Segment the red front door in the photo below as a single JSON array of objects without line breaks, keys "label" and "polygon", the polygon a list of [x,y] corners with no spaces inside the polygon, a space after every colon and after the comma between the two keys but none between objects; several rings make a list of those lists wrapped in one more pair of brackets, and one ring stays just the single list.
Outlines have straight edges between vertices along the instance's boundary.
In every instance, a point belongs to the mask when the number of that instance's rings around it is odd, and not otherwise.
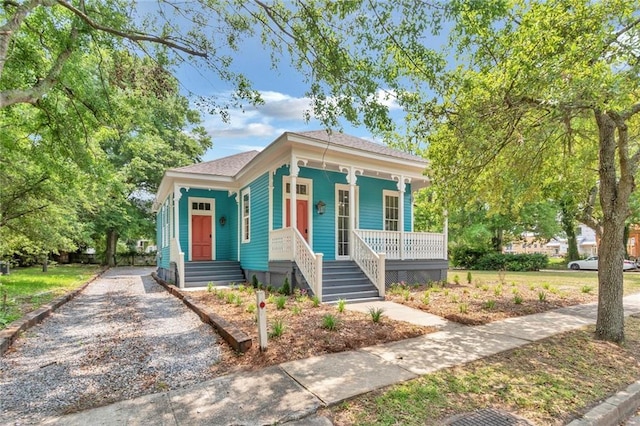
[{"label": "red front door", "polygon": [[212,239],[211,216],[196,215],[192,215],[192,260],[196,261],[199,260],[212,260]]},{"label": "red front door", "polygon": [[[308,243],[308,200],[300,200],[296,199],[296,212],[297,228],[301,234],[305,239]],[[286,226],[289,227],[290,225],[290,199],[286,199]]]}]

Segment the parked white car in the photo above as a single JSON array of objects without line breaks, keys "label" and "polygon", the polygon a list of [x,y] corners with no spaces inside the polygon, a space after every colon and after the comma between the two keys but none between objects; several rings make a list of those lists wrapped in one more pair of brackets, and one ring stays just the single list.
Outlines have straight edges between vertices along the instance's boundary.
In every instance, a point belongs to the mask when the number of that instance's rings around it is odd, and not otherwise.
[{"label": "parked white car", "polygon": [[[591,256],[584,260],[573,261],[568,263],[568,268],[574,270],[582,270],[580,269],[589,270],[598,270],[598,256]],[[623,270],[627,271],[628,270],[636,269],[637,267],[636,263],[630,260],[624,260],[623,266]]]}]

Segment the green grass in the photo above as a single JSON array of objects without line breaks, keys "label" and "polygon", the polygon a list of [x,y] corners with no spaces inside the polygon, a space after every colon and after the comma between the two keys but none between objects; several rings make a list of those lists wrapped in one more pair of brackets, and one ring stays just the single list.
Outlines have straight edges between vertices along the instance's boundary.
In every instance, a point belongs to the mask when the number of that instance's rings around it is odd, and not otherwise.
[{"label": "green grass", "polygon": [[49,267],[45,274],[40,266],[36,267],[12,269],[9,275],[0,276],[0,329],[5,328],[7,324],[19,318],[26,313],[36,309],[42,305],[63,294],[78,287],[99,271],[99,267],[95,265],[60,265]]},{"label": "green grass", "polygon": [[[504,272],[505,279],[509,282],[523,283],[532,287],[553,287],[563,290],[567,289],[582,292],[583,287],[589,286],[597,290],[598,286],[597,272],[593,271],[578,271],[576,272],[565,269],[560,271],[513,272]],[[623,276],[624,280],[624,294],[640,292],[640,273],[632,272],[625,272]],[[498,271],[473,271],[474,282],[477,279],[487,282],[499,282],[500,279]],[[455,274],[467,273],[456,269]],[[455,272],[449,271],[450,275]]]},{"label": "green grass", "polygon": [[453,415],[489,407],[505,410],[526,418],[534,424],[566,424],[578,413],[637,380],[640,370],[640,318],[627,318],[625,346],[618,346],[593,339],[593,327],[560,335],[464,365],[446,369],[395,386],[358,397],[332,409],[336,423],[360,425],[412,425],[441,424],[443,420]]}]

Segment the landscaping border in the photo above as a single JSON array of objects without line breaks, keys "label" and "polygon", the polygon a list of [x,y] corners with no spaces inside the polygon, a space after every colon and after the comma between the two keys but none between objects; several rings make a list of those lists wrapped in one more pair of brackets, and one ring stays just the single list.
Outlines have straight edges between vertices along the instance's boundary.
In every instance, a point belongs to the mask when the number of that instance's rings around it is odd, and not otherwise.
[{"label": "landscaping border", "polygon": [[625,390],[618,392],[593,408],[579,418],[571,422],[566,426],[617,426],[629,418],[640,406],[640,380],[628,386]]},{"label": "landscaping border", "polygon": [[164,287],[168,292],[181,300],[188,307],[200,317],[201,321],[212,326],[235,351],[242,353],[248,352],[252,345],[252,341],[251,337],[223,318],[204,307],[198,304],[186,294],[174,285],[169,283],[158,277],[157,272],[152,272],[151,275],[157,283]]},{"label": "landscaping border", "polygon": [[0,357],[6,352],[21,333],[38,324],[60,307],[74,298],[90,284],[106,272],[109,268],[104,268],[79,287],[53,300],[37,309],[26,314],[21,318],[12,322],[4,329],[0,331]]}]

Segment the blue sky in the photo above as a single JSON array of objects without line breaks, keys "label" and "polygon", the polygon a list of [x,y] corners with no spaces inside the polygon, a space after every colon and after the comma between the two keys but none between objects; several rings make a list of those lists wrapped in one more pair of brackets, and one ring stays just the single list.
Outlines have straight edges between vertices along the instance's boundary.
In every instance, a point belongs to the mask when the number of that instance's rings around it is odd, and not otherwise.
[{"label": "blue sky", "polygon": [[[254,89],[260,91],[265,104],[255,107],[247,105],[244,110],[236,109],[230,110],[230,120],[227,124],[218,116],[202,112],[203,124],[213,141],[213,148],[204,155],[203,162],[250,150],[260,150],[276,139],[281,134],[286,131],[305,131],[323,129],[317,120],[304,121],[304,111],[310,109],[310,100],[304,96],[307,89],[303,76],[288,65],[288,58],[283,58],[277,70],[272,68],[268,51],[256,41],[245,43],[240,53],[234,56],[235,70],[243,73],[252,81]],[[180,66],[176,73],[184,93],[189,95],[193,99],[198,96],[229,97],[232,87],[227,83],[216,80],[215,76],[207,74],[203,68],[198,68],[187,63]],[[342,126],[345,133],[372,140],[371,134],[364,127],[354,127],[343,121]],[[391,103],[392,109],[397,107]]]}]

